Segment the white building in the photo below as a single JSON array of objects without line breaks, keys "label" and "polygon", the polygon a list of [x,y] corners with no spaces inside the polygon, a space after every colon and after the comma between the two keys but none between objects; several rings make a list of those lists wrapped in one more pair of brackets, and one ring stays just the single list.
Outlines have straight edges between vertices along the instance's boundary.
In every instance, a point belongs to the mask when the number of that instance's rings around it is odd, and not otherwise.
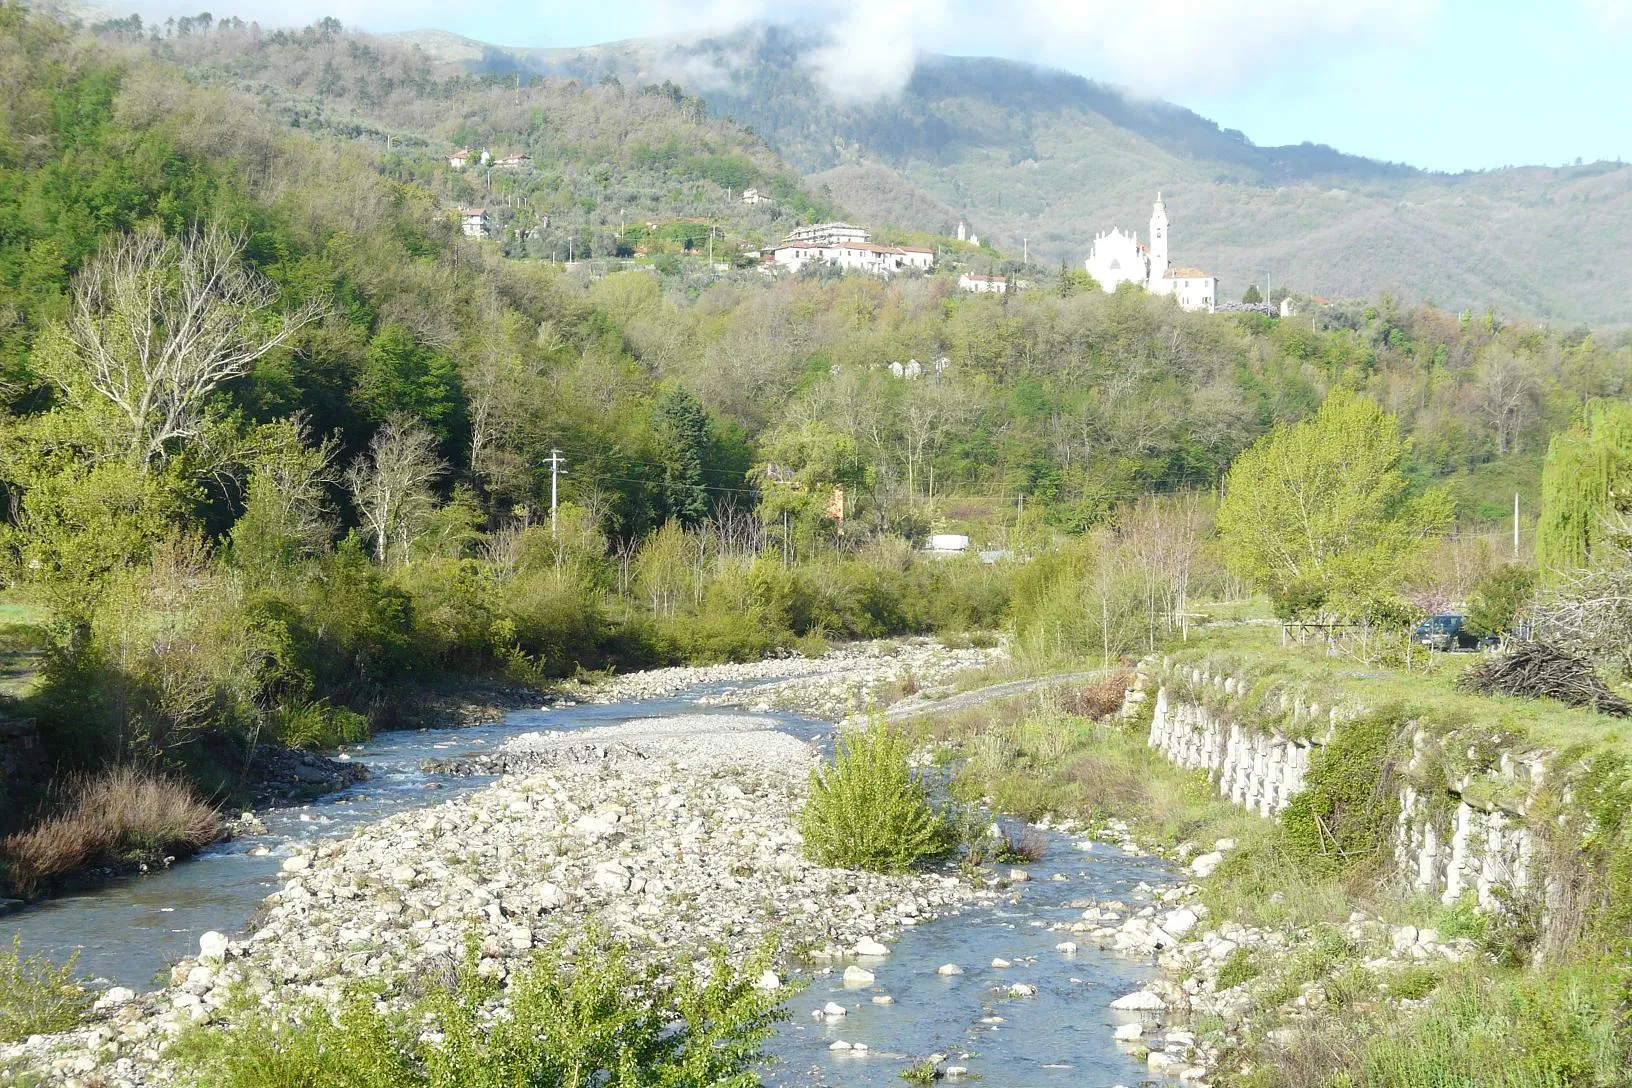
[{"label": "white building", "polygon": [[471,159],[476,156],[477,152],[472,149],[461,149],[450,155],[448,161],[451,168],[456,169],[464,169]]},{"label": "white building", "polygon": [[963,290],[976,293],[993,293],[1006,294],[1010,286],[1009,282],[1005,276],[965,272],[959,276],[958,286]]},{"label": "white building", "polygon": [[492,166],[496,169],[515,169],[532,168],[532,158],[524,153],[501,158],[493,161]]},{"label": "white building", "polygon": [[746,205],[770,204],[774,202],[769,195],[760,193],[757,189],[752,187],[744,190],[741,197],[742,203]]},{"label": "white building", "polygon": [[1139,244],[1136,232],[1124,232],[1116,228],[1096,236],[1085,267],[1106,292],[1113,292],[1123,283],[1134,283],[1156,294],[1175,296],[1183,310],[1214,312],[1217,304],[1217,279],[1194,267],[1172,267],[1170,260],[1170,241],[1169,222],[1164,203],[1158,193],[1150,222],[1150,245]]},{"label": "white building", "polygon": [[833,222],[802,227],[794,230],[787,236],[786,243],[803,243],[813,245],[831,245],[842,242],[870,242],[870,232],[867,228],[842,222]]},{"label": "white building", "polygon": [[467,208],[462,211],[461,229],[463,234],[468,237],[485,238],[489,236],[489,218],[484,208]]},{"label": "white building", "polygon": [[883,275],[911,269],[926,271],[933,267],[934,250],[924,247],[879,245],[870,241],[870,232],[865,228],[843,223],[830,223],[801,228],[792,232],[781,244],[763,251],[763,259],[772,265],[796,274],[809,263],[818,262],[844,270]]}]

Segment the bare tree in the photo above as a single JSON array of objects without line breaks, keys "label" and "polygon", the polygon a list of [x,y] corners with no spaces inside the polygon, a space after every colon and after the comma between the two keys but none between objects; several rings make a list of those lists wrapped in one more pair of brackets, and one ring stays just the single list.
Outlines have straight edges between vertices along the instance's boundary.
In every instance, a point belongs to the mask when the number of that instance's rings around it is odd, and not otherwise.
[{"label": "bare tree", "polygon": [[393,416],[374,437],[367,454],[355,461],[345,475],[361,520],[373,538],[376,558],[383,566],[394,556],[399,563],[406,560],[412,542],[423,532],[437,506],[432,486],[446,468],[437,455],[435,436],[419,422],[408,417]]},{"label": "bare tree", "polygon": [[1539,391],[1532,369],[1526,361],[1499,344],[1487,352],[1477,380],[1476,388],[1480,410],[1494,429],[1498,454],[1507,454],[1515,448],[1519,434],[1533,415]]},{"label": "bare tree", "polygon": [[1180,626],[1188,601],[1193,572],[1201,556],[1211,519],[1204,498],[1194,492],[1170,497],[1147,496],[1122,511],[1118,520],[1118,532],[1127,565],[1139,573],[1144,595],[1148,644],[1153,649],[1158,628]]},{"label": "bare tree", "polygon": [[67,331],[76,350],[74,363],[51,375],[71,403],[84,409],[109,408],[118,433],[110,436],[147,471],[165,460],[171,444],[200,436],[209,397],[221,384],[246,374],[253,363],[286,341],[322,311],[315,301],[274,318],[270,312],[278,292],[268,279],[241,264],[242,239],[217,227],[174,240],[153,229],[124,235],[93,261],[78,277]]},{"label": "bare tree", "polygon": [[1541,594],[1533,606],[1534,633],[1537,639],[1562,646],[1600,661],[1611,662],[1625,676],[1632,677],[1632,566],[1623,561],[1594,568],[1559,573],[1555,584]]},{"label": "bare tree", "polygon": [[916,501],[919,481],[924,466],[931,461],[942,437],[971,415],[971,407],[960,388],[952,384],[915,383],[908,391],[899,417],[907,476],[907,488],[910,501]]}]

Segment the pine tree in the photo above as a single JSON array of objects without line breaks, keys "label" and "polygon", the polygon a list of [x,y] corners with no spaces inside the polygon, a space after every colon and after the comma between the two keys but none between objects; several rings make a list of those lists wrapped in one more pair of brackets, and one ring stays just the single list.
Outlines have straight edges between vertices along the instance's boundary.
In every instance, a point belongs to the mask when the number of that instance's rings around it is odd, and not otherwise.
[{"label": "pine tree", "polygon": [[1243,304],[1254,305],[1261,304],[1263,300],[1262,296],[1255,284],[1250,284],[1242,298]]}]

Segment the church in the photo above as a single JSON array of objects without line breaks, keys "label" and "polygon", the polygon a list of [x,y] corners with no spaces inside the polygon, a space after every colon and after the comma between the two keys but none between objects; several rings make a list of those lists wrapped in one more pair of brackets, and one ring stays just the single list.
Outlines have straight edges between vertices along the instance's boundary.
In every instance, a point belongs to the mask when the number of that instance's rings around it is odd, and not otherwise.
[{"label": "church", "polygon": [[1122,283],[1132,282],[1156,294],[1174,296],[1182,308],[1189,311],[1216,312],[1218,280],[1195,267],[1171,266],[1169,254],[1170,230],[1165,206],[1158,192],[1150,222],[1149,246],[1138,242],[1137,232],[1124,232],[1116,228],[1095,237],[1085,268],[1106,292],[1114,292]]}]

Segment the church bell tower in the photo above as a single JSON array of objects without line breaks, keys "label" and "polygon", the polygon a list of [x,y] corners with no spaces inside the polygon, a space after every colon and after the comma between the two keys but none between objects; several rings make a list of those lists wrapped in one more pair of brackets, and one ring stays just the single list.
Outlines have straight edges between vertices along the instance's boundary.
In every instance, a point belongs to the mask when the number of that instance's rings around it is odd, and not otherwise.
[{"label": "church bell tower", "polygon": [[1169,256],[1169,220],[1159,191],[1150,220],[1151,281],[1158,281],[1170,269]]}]

